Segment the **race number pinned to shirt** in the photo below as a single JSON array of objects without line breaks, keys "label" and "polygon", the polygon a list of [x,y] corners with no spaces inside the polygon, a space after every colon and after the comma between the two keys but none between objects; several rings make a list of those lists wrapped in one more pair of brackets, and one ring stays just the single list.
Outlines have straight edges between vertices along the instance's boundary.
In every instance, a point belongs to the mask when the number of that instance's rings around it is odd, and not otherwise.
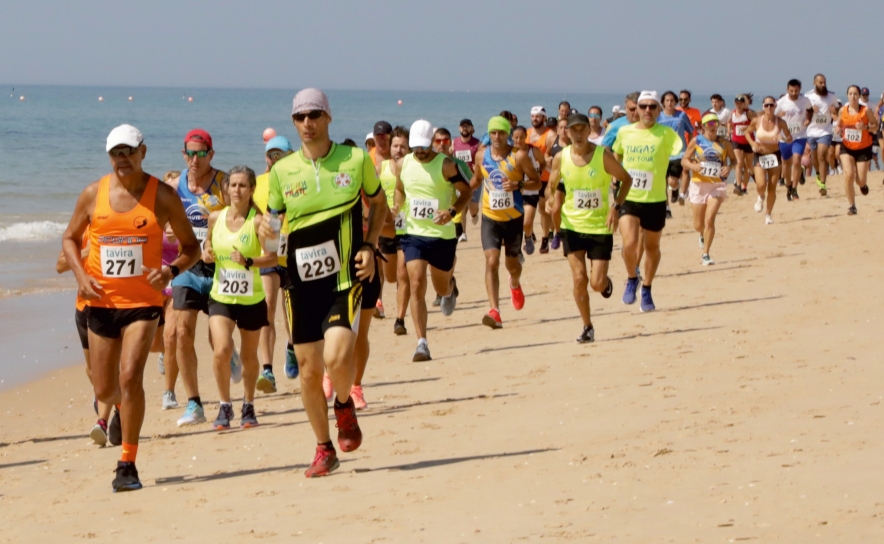
[{"label": "race number pinned to shirt", "polygon": [[245,270],[219,268],[219,293],[223,295],[234,296],[252,296],[254,293],[254,275],[251,271]]},{"label": "race number pinned to shirt", "polygon": [[410,212],[412,217],[416,219],[427,220],[433,220],[438,209],[439,203],[439,199],[428,199],[412,198],[410,204]]},{"label": "race number pinned to shirt", "polygon": [[628,172],[633,181],[632,186],[632,190],[651,191],[653,186],[654,178],[653,172],[638,170],[629,170]]},{"label": "race number pinned to shirt", "polygon": [[102,245],[100,248],[100,254],[103,276],[110,278],[126,278],[142,276],[143,257],[141,245],[123,246],[106,246]]},{"label": "race number pinned to shirt", "polygon": [[770,154],[766,155],[760,155],[758,158],[758,163],[762,168],[767,169],[774,168],[779,166],[779,161],[776,154]]},{"label": "race number pinned to shirt", "polygon": [[824,113],[816,112],[813,117],[813,123],[820,125],[825,125],[830,122],[830,118],[828,113]]},{"label": "race number pinned to shirt", "polygon": [[862,131],[855,129],[845,128],[843,136],[843,140],[846,142],[855,143],[860,143],[862,140]]},{"label": "race number pinned to shirt", "polygon": [[455,150],[455,157],[460,160],[469,164],[472,162],[472,154],[470,149],[463,150]]},{"label": "race number pinned to shirt", "polygon": [[202,246],[203,242],[204,243],[207,238],[208,232],[208,227],[193,227],[193,229],[195,236]]},{"label": "race number pinned to shirt", "polygon": [[744,136],[748,127],[747,125],[737,125],[739,126],[735,126],[735,135],[740,137]]},{"label": "race number pinned to shirt", "polygon": [[281,233],[279,239],[279,244],[277,252],[277,255],[281,257],[287,255],[288,233]]},{"label": "race number pinned to shirt", "polygon": [[341,265],[339,255],[333,239],[321,244],[303,248],[299,248],[295,250],[296,262],[298,269],[298,274],[302,281],[314,281],[335,274],[341,270]]},{"label": "race number pinned to shirt", "polygon": [[788,127],[790,134],[793,135],[800,133],[802,131],[803,127],[802,125],[793,124],[789,124]]},{"label": "race number pinned to shirt", "polygon": [[394,226],[395,230],[400,231],[405,229],[406,225],[406,217],[405,212],[400,211],[394,219]]},{"label": "race number pinned to shirt", "polygon": [[513,192],[501,190],[488,190],[489,206],[490,210],[503,210],[512,208],[514,204]]},{"label": "race number pinned to shirt", "polygon": [[601,207],[601,189],[591,190],[579,190],[575,189],[573,192],[574,207],[578,210],[595,210]]},{"label": "race number pinned to shirt", "polygon": [[720,137],[727,137],[727,128],[726,124],[720,124],[717,130],[717,136]]},{"label": "race number pinned to shirt", "polygon": [[706,177],[710,177],[721,178],[721,173],[722,167],[721,163],[715,162],[705,161],[700,163],[700,168],[699,175]]}]

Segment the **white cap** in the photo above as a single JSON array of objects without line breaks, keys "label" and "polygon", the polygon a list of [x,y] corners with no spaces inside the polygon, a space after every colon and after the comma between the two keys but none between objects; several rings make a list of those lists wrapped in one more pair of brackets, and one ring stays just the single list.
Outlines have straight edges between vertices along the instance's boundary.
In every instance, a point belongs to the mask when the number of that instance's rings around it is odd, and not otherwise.
[{"label": "white cap", "polygon": [[429,121],[423,120],[418,120],[413,123],[410,129],[409,138],[409,147],[430,147],[432,144],[434,132],[433,126]]},{"label": "white cap", "polygon": [[645,90],[640,93],[638,100],[638,104],[644,100],[653,100],[659,104],[660,100],[659,95],[657,91],[649,90]]},{"label": "white cap", "polygon": [[614,105],[612,109],[612,112],[613,114],[617,114],[621,112],[621,109],[619,105]]},{"label": "white cap", "polygon": [[143,134],[135,127],[128,124],[124,124],[114,128],[107,137],[106,148],[106,152],[110,152],[110,150],[119,145],[124,145],[132,147],[139,147],[143,142]]},{"label": "white cap", "polygon": [[542,115],[546,116],[546,111],[544,107],[542,106],[533,106],[530,111],[530,115]]},{"label": "white cap", "polygon": [[365,141],[372,140],[374,139],[374,134],[375,133],[371,132],[367,134],[365,138]]}]

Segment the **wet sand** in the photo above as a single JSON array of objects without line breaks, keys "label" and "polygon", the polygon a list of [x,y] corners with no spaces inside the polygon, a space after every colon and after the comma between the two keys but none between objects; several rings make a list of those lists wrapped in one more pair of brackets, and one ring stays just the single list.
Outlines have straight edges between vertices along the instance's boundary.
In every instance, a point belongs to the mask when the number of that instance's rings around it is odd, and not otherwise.
[{"label": "wet sand", "polygon": [[[92,447],[87,435],[94,421],[91,390],[80,365],[56,371],[0,394],[0,542],[80,541],[359,542],[873,542],[884,540],[884,499],[880,498],[884,384],[880,272],[884,253],[877,239],[884,227],[882,174],[873,172],[869,197],[856,196],[860,215],[848,218],[840,177],[830,183],[830,197],[820,198],[810,184],[800,187],[801,201],[788,203],[781,188],[771,227],[751,209],[756,196],[729,197],[719,218],[712,267],[702,267],[688,207],[675,209],[663,240],[663,260],[653,291],[658,310],[648,315],[620,302],[625,274],[619,255],[611,262],[616,294],[609,301],[592,294],[596,344],[575,344],[581,326],[572,299],[569,267],[559,252],[528,257],[523,282],[528,297],[525,309],[516,313],[503,296],[504,329],[494,332],[478,324],[486,308],[478,227],[468,225],[470,240],[459,250],[459,302],[453,317],[430,313],[432,362],[410,363],[416,338],[392,335],[392,319],[374,320],[365,392],[371,408],[358,416],[366,439],[359,451],[341,455],[341,468],[331,477],[307,481],[301,473],[312,459],[314,443],[298,394],[299,384],[285,379],[277,350],[280,393],[256,399],[260,428],[217,433],[208,426],[178,429],[174,422],[183,412],[159,410],[162,379],[151,356],[146,377],[148,410],[137,461],[145,490],[116,496],[109,488],[119,449]],[[200,321],[201,390],[210,421],[218,411],[204,320]],[[388,285],[385,299],[388,317],[394,315],[395,299]]]}]

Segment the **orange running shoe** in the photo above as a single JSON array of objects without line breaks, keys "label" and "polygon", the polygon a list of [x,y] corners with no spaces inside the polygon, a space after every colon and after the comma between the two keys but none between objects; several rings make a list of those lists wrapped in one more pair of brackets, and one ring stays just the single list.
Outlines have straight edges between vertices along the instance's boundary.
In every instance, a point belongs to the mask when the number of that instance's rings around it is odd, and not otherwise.
[{"label": "orange running shoe", "polygon": [[336,400],[334,404],[334,411],[336,419],[336,426],[338,429],[338,443],[343,452],[350,452],[355,450],[361,445],[362,439],[362,433],[357,422],[355,405],[352,396],[345,404],[341,404]]},{"label": "orange running shoe", "polygon": [[333,447],[328,447],[321,444],[317,445],[315,457],[311,465],[304,473],[307,478],[326,476],[338,468],[340,464],[337,458],[336,451]]},{"label": "orange running shoe", "polygon": [[511,287],[512,279],[510,276],[509,282],[511,293],[511,298],[512,304],[515,310],[520,310],[524,307],[525,301],[525,297],[521,287],[521,285],[516,288]]},{"label": "orange running shoe", "polygon": [[334,394],[334,390],[333,385],[327,373],[324,373],[322,385],[324,394],[327,401],[331,400]]},{"label": "orange running shoe", "polygon": [[502,323],[499,311],[495,309],[492,309],[483,317],[482,322],[483,324],[493,329],[502,328]]},{"label": "orange running shoe", "polygon": [[354,404],[356,410],[363,410],[367,408],[367,404],[365,400],[362,386],[353,385],[351,388],[351,392],[350,395],[353,400]]}]

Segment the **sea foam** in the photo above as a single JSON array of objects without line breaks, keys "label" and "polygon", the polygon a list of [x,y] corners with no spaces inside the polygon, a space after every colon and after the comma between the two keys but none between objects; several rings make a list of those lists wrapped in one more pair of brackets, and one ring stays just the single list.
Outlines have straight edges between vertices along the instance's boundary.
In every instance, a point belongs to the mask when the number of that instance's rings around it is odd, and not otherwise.
[{"label": "sea foam", "polygon": [[66,224],[50,221],[36,221],[28,222],[14,223],[4,227],[0,227],[0,242],[5,241],[23,241],[46,240],[59,238],[66,228]]}]

